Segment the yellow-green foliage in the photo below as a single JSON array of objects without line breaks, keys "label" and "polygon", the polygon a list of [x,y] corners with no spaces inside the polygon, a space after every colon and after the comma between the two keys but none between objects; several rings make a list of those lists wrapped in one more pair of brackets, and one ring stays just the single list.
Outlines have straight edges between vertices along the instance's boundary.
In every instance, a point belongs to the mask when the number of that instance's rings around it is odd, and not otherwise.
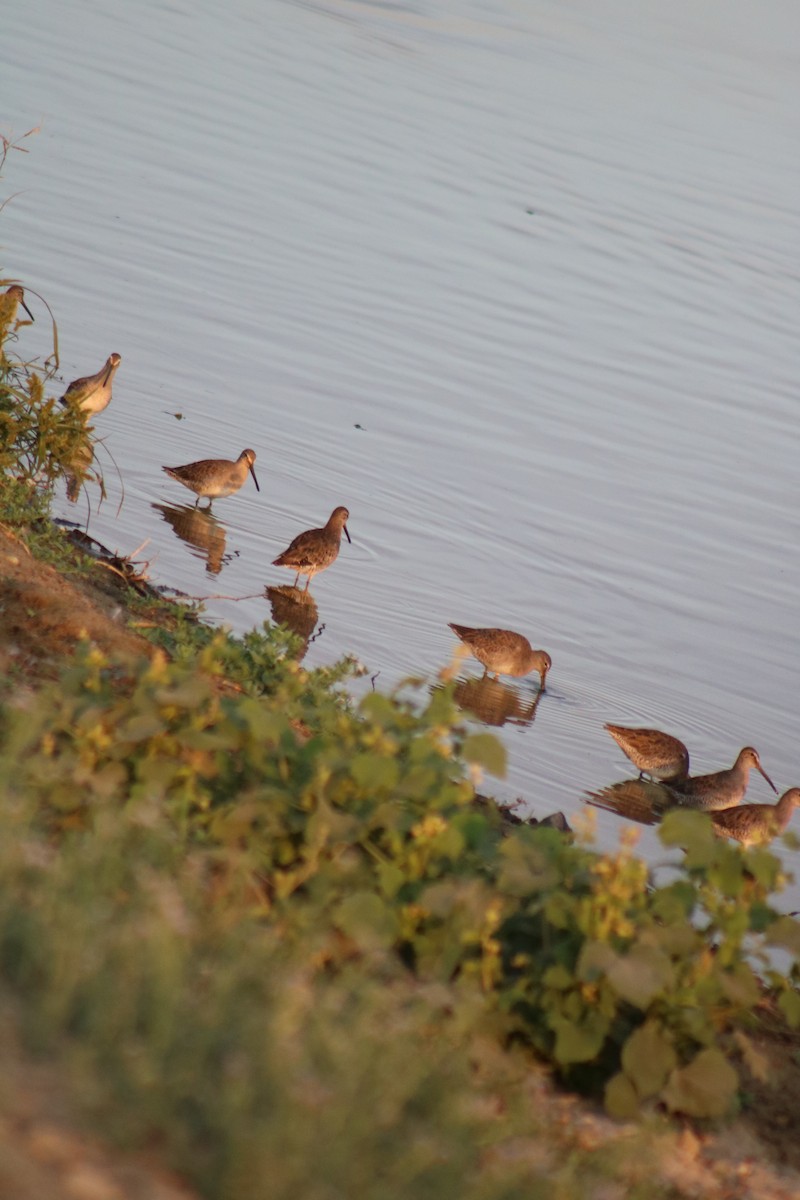
[{"label": "yellow-green foliage", "polygon": [[[265,1049],[256,1033],[274,972],[297,969],[313,993],[346,978],[356,1040],[362,997],[391,980],[401,989],[446,987],[448,1000],[425,1020],[433,1037],[444,1037],[463,996],[472,1020],[493,1021],[499,1039],[520,1038],[574,1086],[602,1090],[610,1111],[626,1116],[652,1100],[693,1116],[722,1116],[734,1102],[738,1078],[724,1055],[724,1031],[747,1024],[759,994],[755,963],[779,990],[787,1017],[797,1019],[797,993],[762,957],[771,944],[800,948],[798,923],[775,914],[768,897],[781,883],[778,861],[765,851],[748,854],[713,839],[703,814],[680,813],[664,825],[665,838],[690,849],[671,881],[656,887],[628,846],[608,857],[572,844],[554,830],[504,829],[495,813],[476,807],[466,757],[495,759],[489,743],[467,737],[446,689],[426,698],[370,695],[354,707],[323,675],[306,673],[271,644],[271,634],[251,634],[246,660],[259,665],[252,695],[220,688],[215,678],[234,653],[223,635],[209,641],[195,663],[143,662],[114,668],[89,651],[55,688],[7,717],[1,758],[4,810],[0,943],[6,975],[22,991],[39,1035],[69,1030],[87,1042],[121,1092],[141,1093],[143,1072],[167,1105],[171,1057],[194,1035],[210,1047],[197,1056],[191,1129],[178,1122],[187,1140],[208,1132],[220,1083],[211,1067],[221,1037],[242,1094],[261,1104],[255,1070]],[[197,1007],[195,1032],[187,1028],[189,998]],[[220,988],[225,996],[224,1034],[219,1030]]]},{"label": "yellow-green foliage", "polygon": [[75,406],[60,406],[52,393],[53,370],[37,370],[33,363],[23,360],[16,351],[19,326],[31,325],[29,320],[21,320],[16,300],[6,295],[7,280],[0,279],[0,482],[6,518],[28,519],[45,511],[41,498],[47,499],[56,481],[64,477],[85,476],[92,459],[92,450],[84,414]]}]

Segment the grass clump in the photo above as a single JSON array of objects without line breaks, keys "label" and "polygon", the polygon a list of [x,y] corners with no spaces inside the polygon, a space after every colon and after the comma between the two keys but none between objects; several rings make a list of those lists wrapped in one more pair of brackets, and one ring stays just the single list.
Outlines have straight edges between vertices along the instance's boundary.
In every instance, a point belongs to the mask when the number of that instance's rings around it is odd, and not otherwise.
[{"label": "grass clump", "polygon": [[47,514],[54,487],[59,480],[73,476],[77,470],[91,463],[92,453],[84,413],[74,406],[60,406],[52,395],[46,393],[53,376],[52,370],[38,371],[34,363],[25,361],[16,353],[17,329],[31,321],[20,320],[17,299],[6,290],[13,281],[0,279],[0,473],[4,493],[0,499],[8,523],[25,525]]}]

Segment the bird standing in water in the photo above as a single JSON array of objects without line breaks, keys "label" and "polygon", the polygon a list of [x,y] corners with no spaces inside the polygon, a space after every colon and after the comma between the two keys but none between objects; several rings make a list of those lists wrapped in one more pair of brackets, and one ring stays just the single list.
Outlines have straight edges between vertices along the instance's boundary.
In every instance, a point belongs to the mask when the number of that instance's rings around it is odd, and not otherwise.
[{"label": "bird standing in water", "polygon": [[608,723],[603,726],[641,774],[647,774],[653,779],[665,781],[670,780],[679,781],[687,778],[689,771],[689,753],[683,742],[673,736],[654,729],[624,727]]},{"label": "bird standing in water", "polygon": [[735,839],[746,847],[769,842],[775,837],[785,832],[794,810],[800,806],[800,788],[795,787],[787,790],[774,805],[762,804],[749,804],[717,810],[710,814],[714,831],[718,836]]},{"label": "bird standing in water", "polygon": [[753,767],[760,772],[774,792],[778,791],[761,765],[757,751],[751,747],[744,747],[739,753],[735,762],[731,768],[706,775],[691,777],[681,782],[676,782],[671,785],[681,805],[703,811],[720,810],[739,805],[744,797],[748,785],[750,771]]},{"label": "bird standing in water", "polygon": [[293,569],[297,572],[293,587],[297,586],[300,576],[307,575],[306,585],[304,591],[308,589],[312,577],[332,564],[339,554],[342,530],[350,543],[351,540],[346,523],[349,518],[349,511],[343,506],[338,506],[332,513],[324,527],[305,531],[296,536],[287,548],[273,561],[273,565],[283,566]]},{"label": "bird standing in water", "polygon": [[88,415],[99,413],[107,407],[112,397],[112,385],[114,376],[121,362],[121,356],[116,353],[110,354],[103,367],[93,375],[76,379],[69,384],[65,393],[60,399],[60,403],[76,405]]},{"label": "bird standing in water", "polygon": [[162,466],[163,471],[197,495],[196,505],[200,498],[208,498],[210,507],[213,499],[230,496],[241,488],[249,470],[258,492],[260,488],[253,467],[256,457],[255,451],[251,449],[244,449],[235,461],[220,459],[207,459],[176,467]]}]

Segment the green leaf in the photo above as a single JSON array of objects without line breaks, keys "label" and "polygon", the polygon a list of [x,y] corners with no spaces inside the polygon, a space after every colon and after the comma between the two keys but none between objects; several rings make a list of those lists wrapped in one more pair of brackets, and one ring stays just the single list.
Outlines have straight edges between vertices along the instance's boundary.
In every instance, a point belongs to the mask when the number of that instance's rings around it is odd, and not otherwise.
[{"label": "green leaf", "polygon": [[731,969],[720,971],[719,980],[722,990],[729,1000],[743,1008],[750,1009],[754,1008],[759,1001],[761,993],[757,979],[750,967],[745,962],[738,962]]},{"label": "green leaf", "polygon": [[452,725],[459,713],[453,699],[453,688],[451,684],[450,686],[434,688],[430,695],[430,700],[424,714],[426,721],[433,725]]},{"label": "green leaf", "polygon": [[618,956],[608,971],[607,978],[620,997],[642,1009],[646,1009],[656,996],[672,988],[674,984],[674,969],[667,955],[656,947],[638,944],[633,946],[625,956]]},{"label": "green leaf", "polygon": [[609,1079],[605,1089],[604,1100],[605,1108],[609,1115],[618,1120],[629,1120],[635,1118],[638,1114],[640,1105],[636,1091],[628,1078],[621,1072]]},{"label": "green leaf", "polygon": [[136,743],[160,735],[166,728],[166,723],[156,709],[147,713],[136,714],[116,728],[114,734],[115,740],[119,743]]},{"label": "green leaf", "polygon": [[782,1012],[790,1025],[794,1028],[800,1027],[800,994],[796,991],[787,989],[782,992],[778,1000],[778,1004]]},{"label": "green leaf", "polygon": [[550,1023],[556,1034],[554,1057],[561,1064],[567,1064],[590,1061],[597,1056],[602,1048],[608,1029],[608,1024],[598,1013],[588,1014],[585,1020],[579,1024],[558,1016],[553,1017]]},{"label": "green leaf", "polygon": [[702,942],[702,936],[692,924],[683,919],[672,924],[663,924],[648,930],[647,935],[650,944],[656,945],[662,950],[673,960],[685,960],[697,952]]},{"label": "green leaf", "polygon": [[397,762],[394,758],[369,752],[364,752],[354,756],[350,764],[350,771],[353,778],[360,787],[366,791],[385,790],[392,790],[397,784],[399,772]]},{"label": "green leaf", "polygon": [[447,828],[437,835],[434,841],[434,848],[436,853],[455,862],[460,858],[464,850],[464,839],[459,829],[449,824]]},{"label": "green leaf", "polygon": [[450,918],[454,912],[462,903],[463,889],[454,879],[444,879],[430,885],[421,892],[419,898],[419,903],[424,909],[440,919]]},{"label": "green leaf", "polygon": [[608,943],[595,941],[585,941],[581,948],[575,970],[577,977],[584,982],[593,982],[599,977],[605,976],[616,961],[616,955]]},{"label": "green leaf", "polygon": [[738,1086],[737,1074],[720,1051],[714,1048],[708,1048],[700,1051],[688,1066],[674,1069],[662,1094],[667,1107],[672,1111],[695,1117],[721,1117],[729,1111],[735,1097]]},{"label": "green leaf", "polygon": [[656,1021],[647,1021],[628,1038],[622,1050],[622,1066],[637,1095],[642,1098],[656,1095],[660,1092],[670,1073],[675,1068],[677,1060],[675,1052],[662,1027]]},{"label": "green leaf", "polygon": [[686,865],[691,868],[706,867],[718,861],[720,851],[725,848],[714,833],[710,817],[707,813],[694,810],[677,808],[667,813],[663,819],[658,831],[659,839],[667,846],[679,846],[684,849],[686,856]]},{"label": "green leaf", "polygon": [[359,708],[363,715],[382,725],[393,723],[398,717],[397,707],[388,697],[378,692],[371,692],[361,700]]},{"label": "green leaf", "polygon": [[491,774],[501,778],[505,777],[506,772],[507,758],[505,747],[495,736],[487,733],[478,733],[467,736],[462,747],[462,754],[467,761],[481,766]]},{"label": "green leaf", "polygon": [[542,977],[542,981],[545,986],[558,991],[564,991],[575,985],[575,977],[566,967],[560,964],[556,964],[547,968]]},{"label": "green leaf", "polygon": [[509,896],[520,897],[555,887],[560,881],[561,876],[555,863],[549,861],[540,847],[529,845],[519,833],[504,839],[499,848],[501,859],[498,888]]},{"label": "green leaf", "polygon": [[697,900],[697,894],[695,888],[689,881],[681,879],[665,887],[659,889],[652,895],[652,913],[666,923],[683,922],[691,915]]},{"label": "green leaf", "polygon": [[393,899],[397,894],[406,881],[406,877],[402,870],[393,862],[380,862],[377,868],[377,872],[380,889],[388,899]]},{"label": "green leaf", "polygon": [[782,869],[780,860],[768,850],[762,847],[753,847],[746,857],[747,869],[761,886],[769,891],[773,890],[778,876]]},{"label": "green leaf", "polygon": [[348,896],[338,904],[334,912],[334,920],[339,929],[353,939],[363,950],[370,950],[386,948],[392,944],[398,933],[397,917],[379,897],[372,892],[360,891]]},{"label": "green leaf", "polygon": [[800,957],[800,922],[789,916],[781,916],[765,930],[765,940],[771,945],[780,946],[791,951],[796,955]]}]

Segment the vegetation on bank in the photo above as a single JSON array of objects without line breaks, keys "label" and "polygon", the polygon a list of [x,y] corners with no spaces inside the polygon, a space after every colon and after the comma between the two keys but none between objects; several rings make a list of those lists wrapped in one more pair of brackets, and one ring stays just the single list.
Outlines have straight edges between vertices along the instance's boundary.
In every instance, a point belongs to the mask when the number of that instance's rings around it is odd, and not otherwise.
[{"label": "vegetation on bank", "polygon": [[[67,1063],[100,1127],[132,1145],[155,1144],[210,1197],[443,1197],[586,1196],[607,1177],[624,1178],[628,1197],[674,1194],[653,1178],[651,1157],[631,1155],[631,1138],[591,1154],[554,1120],[542,1074],[602,1100],[614,1116],[662,1112],[717,1119],[741,1102],[731,1036],[745,1055],[767,990],[789,1024],[800,1025],[797,966],[776,970],[772,950],[800,951],[800,924],[778,913],[771,900],[784,884],[779,861],[766,850],[744,851],[714,838],[705,815],[681,811],[664,820],[662,840],[687,852],[655,880],[624,838],[617,855],[601,855],[553,830],[506,825],[495,808],[475,805],[475,784],[503,768],[503,747],[490,735],[469,733],[446,686],[429,694],[412,685],[355,702],[346,691],[349,662],[309,672],[294,661],[292,635],[268,625],[240,640],[204,627],[165,605],[150,655],[116,657],[84,643],[58,679],[4,701],[0,722],[0,987],[17,999],[28,1044]],[[16,356],[16,319],[0,312],[0,521],[39,551],[63,554],[63,540],[46,519],[54,489],[85,452],[88,434],[83,416],[56,406],[45,374]]]}]

